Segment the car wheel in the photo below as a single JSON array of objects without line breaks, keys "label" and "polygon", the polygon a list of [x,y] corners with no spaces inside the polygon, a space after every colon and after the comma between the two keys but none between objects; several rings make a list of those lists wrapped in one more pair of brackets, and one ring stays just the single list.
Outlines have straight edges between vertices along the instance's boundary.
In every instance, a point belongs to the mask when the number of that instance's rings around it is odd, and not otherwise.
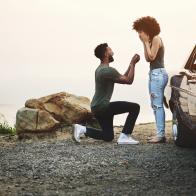
[{"label": "car wheel", "polygon": [[183,122],[177,110],[175,109],[174,108],[173,113],[172,128],[173,136],[175,143],[177,146],[186,147],[196,147],[196,135],[194,130],[190,130]]}]

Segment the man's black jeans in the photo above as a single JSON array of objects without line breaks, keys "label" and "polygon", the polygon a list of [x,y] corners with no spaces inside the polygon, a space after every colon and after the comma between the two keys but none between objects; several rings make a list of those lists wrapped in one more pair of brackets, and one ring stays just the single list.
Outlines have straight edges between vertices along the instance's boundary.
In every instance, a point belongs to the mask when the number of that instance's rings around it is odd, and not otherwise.
[{"label": "man's black jeans", "polygon": [[128,102],[122,101],[118,101],[116,102],[110,102],[110,103],[106,110],[100,114],[95,114],[95,116],[99,123],[102,130],[91,128],[87,128],[86,134],[85,135],[91,138],[107,141],[111,141],[114,139],[113,120],[114,115],[126,113],[129,113],[127,117],[123,128],[122,133],[129,134],[131,134],[135,125],[136,120],[138,116],[140,109],[140,108],[139,104],[135,103]]}]

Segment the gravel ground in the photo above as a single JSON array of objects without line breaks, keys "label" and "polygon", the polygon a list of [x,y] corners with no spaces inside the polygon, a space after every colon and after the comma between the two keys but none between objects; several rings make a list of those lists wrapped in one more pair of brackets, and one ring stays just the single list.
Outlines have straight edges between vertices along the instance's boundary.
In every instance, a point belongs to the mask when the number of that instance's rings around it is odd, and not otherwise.
[{"label": "gravel ground", "polygon": [[[0,142],[0,196],[6,196],[8,195],[13,196],[17,195],[26,196],[36,196],[75,195],[154,195],[183,195],[187,196],[196,195],[196,150],[176,147],[171,140],[171,135],[168,130],[167,136],[168,140],[166,144],[158,144],[154,145],[146,143],[146,137],[153,134],[153,124],[145,124],[141,125],[137,125],[134,133],[134,137],[140,140],[140,144],[135,146],[131,145],[122,146],[116,144],[116,139],[112,142],[108,143],[84,138],[80,145],[74,143],[71,139],[68,133],[65,138],[62,135],[55,139],[24,140],[20,141],[14,138],[1,137]],[[118,135],[121,128],[116,128],[116,138]],[[170,130],[171,124],[167,122],[167,129]]]}]

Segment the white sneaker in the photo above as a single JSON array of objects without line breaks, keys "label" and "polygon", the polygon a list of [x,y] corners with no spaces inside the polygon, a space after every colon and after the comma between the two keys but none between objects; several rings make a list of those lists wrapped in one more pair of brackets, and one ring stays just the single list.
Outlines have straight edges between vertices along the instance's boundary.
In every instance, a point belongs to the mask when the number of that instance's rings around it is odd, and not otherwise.
[{"label": "white sneaker", "polygon": [[132,137],[128,137],[126,134],[122,133],[121,133],[117,142],[119,144],[130,144],[134,145],[139,144],[139,141],[134,140]]},{"label": "white sneaker", "polygon": [[86,127],[78,124],[73,124],[72,126],[72,130],[73,138],[76,142],[80,143],[80,138],[86,131]]}]

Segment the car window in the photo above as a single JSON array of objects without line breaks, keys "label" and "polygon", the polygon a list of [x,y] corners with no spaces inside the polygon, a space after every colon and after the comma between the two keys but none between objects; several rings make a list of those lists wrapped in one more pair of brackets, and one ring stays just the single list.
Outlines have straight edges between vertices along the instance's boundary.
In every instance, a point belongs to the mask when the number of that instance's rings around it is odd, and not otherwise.
[{"label": "car window", "polygon": [[196,65],[196,46],[195,44],[194,48],[191,53],[186,63],[184,68],[190,70],[191,71],[196,70],[195,65],[196,67],[195,63]]},{"label": "car window", "polygon": [[195,57],[193,65],[191,67],[191,71],[196,72],[196,53],[194,56],[194,59]]}]

